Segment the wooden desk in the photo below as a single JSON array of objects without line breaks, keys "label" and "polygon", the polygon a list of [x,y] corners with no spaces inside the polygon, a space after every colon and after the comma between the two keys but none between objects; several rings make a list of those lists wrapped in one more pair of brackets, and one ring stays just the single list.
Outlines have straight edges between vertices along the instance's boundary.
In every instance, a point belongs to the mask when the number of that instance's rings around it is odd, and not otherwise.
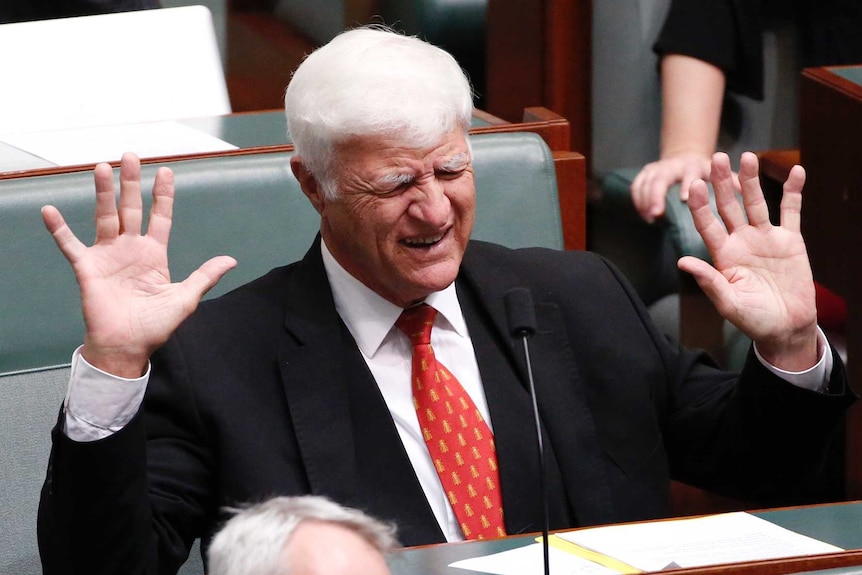
[{"label": "wooden desk", "polygon": [[[740,574],[775,575],[834,568],[862,564],[862,502],[847,503],[758,511],[753,514],[788,529],[852,551],[822,556],[784,559],[703,568],[668,570],[675,574]],[[448,567],[453,561],[505,551],[534,543],[534,535],[523,535],[488,541],[478,541],[417,547],[396,551],[390,555],[389,562],[393,575],[465,575],[476,572]]]},{"label": "wooden desk", "polygon": [[[862,236],[859,223],[862,219],[862,147],[858,143],[862,134],[862,66],[809,68],[803,71],[800,87],[800,159],[807,172],[807,179],[802,216],[802,228],[816,279],[843,297],[848,305],[847,340],[848,375],[855,390],[862,389],[862,299]],[[845,438],[846,482],[846,495],[851,498],[862,497],[862,405],[856,404],[848,414]]]}]

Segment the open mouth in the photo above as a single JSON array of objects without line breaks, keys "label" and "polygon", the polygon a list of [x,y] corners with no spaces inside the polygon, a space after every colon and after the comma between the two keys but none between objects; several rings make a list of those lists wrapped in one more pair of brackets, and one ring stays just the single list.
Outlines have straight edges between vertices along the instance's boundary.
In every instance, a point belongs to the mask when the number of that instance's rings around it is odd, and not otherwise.
[{"label": "open mouth", "polygon": [[448,231],[431,236],[405,238],[402,243],[411,248],[417,248],[419,249],[432,247],[439,243],[445,237]]}]

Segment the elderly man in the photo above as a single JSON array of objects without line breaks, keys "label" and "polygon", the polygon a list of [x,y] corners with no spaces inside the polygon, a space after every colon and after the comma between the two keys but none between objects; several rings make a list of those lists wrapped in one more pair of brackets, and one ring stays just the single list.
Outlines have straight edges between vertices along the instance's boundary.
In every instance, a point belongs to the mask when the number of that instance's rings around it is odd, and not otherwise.
[{"label": "elderly man", "polygon": [[472,111],[470,86],[454,59],[436,47],[380,29],[359,29],[344,33],[309,56],[295,74],[285,95],[288,124],[297,149],[290,166],[320,217],[320,233],[303,259],[195,309],[202,295],[236,263],[226,255],[209,260],[183,282],[171,284],[166,255],[174,192],[171,171],[158,171],[147,233],[143,236],[139,163],[133,155],[123,156],[118,204],[109,166],[95,168],[97,238],[90,248],[78,241],[55,208],[44,207],[43,219],[78,277],[86,326],[83,345],[74,355],[70,386],[57,429],[40,512],[40,541],[45,572],[175,572],[195,537],[211,538],[224,507],[277,494],[320,494],[397,524],[402,543],[410,545],[538,531],[542,524],[539,470],[525,375],[506,325],[503,296],[515,286],[531,290],[539,329],[531,343],[543,430],[551,529],[668,515],[669,478],[765,501],[788,501],[817,474],[827,440],[852,397],[840,361],[816,326],[813,281],[799,225],[804,170],[795,167],[785,187],[781,226],[771,226],[757,179],[756,157],[744,155],[740,174],[745,209],[736,202],[727,156],[714,158],[712,179],[725,227],[710,212],[704,182],[695,185],[689,205],[716,265],[685,257],[678,265],[693,274],[724,315],[755,340],[749,362],[741,374],[720,372],[703,355],[680,348],[658,332],[623,277],[592,253],[509,249],[470,240],[475,204],[471,150],[466,136]]},{"label": "elderly man", "polygon": [[397,547],[395,528],[357,510],[343,507],[322,497],[301,496],[297,497],[277,497],[241,510],[226,523],[213,539],[208,551],[209,575],[391,575],[383,554]]}]

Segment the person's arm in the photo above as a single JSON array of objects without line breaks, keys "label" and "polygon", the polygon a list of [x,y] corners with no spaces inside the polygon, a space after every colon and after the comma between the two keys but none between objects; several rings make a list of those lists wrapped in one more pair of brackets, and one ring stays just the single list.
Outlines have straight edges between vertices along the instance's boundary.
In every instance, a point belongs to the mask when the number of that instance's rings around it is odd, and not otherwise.
[{"label": "person's arm", "polygon": [[646,165],[634,179],[631,188],[633,202],[638,212],[644,220],[651,222],[665,213],[665,195],[674,184],[681,183],[680,196],[683,201],[687,201],[690,184],[696,179],[709,177],[710,158],[716,147],[717,143],[725,86],[725,75],[721,69],[709,63],[692,57],[676,54],[666,54],[661,62],[662,103],[661,151],[659,160]]},{"label": "person's arm", "polygon": [[764,361],[778,369],[790,372],[801,372],[813,367],[820,360],[813,275],[800,229],[802,198],[805,173],[801,166],[794,166],[784,184],[779,226],[772,225],[760,185],[757,156],[747,151],[741,156],[739,177],[743,206],[738,201],[728,155],[721,153],[713,155],[710,176],[721,221],[715,215],[710,208],[706,183],[700,179],[692,183],[688,203],[695,225],[711,254],[713,265],[691,256],[679,259],[679,269],[691,273],[722,316],[753,340]]},{"label": "person's arm", "polygon": [[[169,566],[182,559],[185,535],[196,508],[190,502],[177,517],[152,509],[159,490],[150,491],[149,450],[145,417],[137,409],[146,384],[135,380],[146,373],[150,355],[165,343],[182,321],[195,309],[204,293],[235,265],[234,259],[224,256],[211,259],[182,282],[172,284],[166,260],[174,196],[173,174],[163,167],[156,174],[147,234],[141,234],[143,215],[140,163],[134,154],[124,154],[121,165],[119,202],[115,193],[113,171],[107,163],[94,168],[96,195],[96,240],[89,248],[77,239],[55,207],[46,205],[42,211],[45,225],[72,266],[80,288],[85,329],[81,357],[100,371],[100,381],[71,381],[66,409],[52,435],[53,447],[40,502],[39,525],[40,553],[46,575],[76,572],[101,573],[154,572],[155,562]],[[84,430],[73,437],[66,435],[67,422]],[[178,491],[204,490],[206,486],[184,485]],[[180,417],[179,427],[192,418]]]}]

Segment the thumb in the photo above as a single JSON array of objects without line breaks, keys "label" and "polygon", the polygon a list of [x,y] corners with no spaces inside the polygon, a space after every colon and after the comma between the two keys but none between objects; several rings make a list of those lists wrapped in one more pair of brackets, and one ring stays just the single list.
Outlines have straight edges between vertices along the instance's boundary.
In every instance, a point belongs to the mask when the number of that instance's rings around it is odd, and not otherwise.
[{"label": "thumb", "polygon": [[707,296],[722,316],[727,317],[732,308],[732,301],[730,295],[730,287],[726,278],[710,264],[693,256],[684,256],[678,260],[678,268],[683,271],[692,275],[700,288]]},{"label": "thumb", "polygon": [[237,261],[233,258],[229,256],[217,256],[207,261],[185,279],[182,284],[191,297],[199,301],[204,295],[218,283],[225,274],[237,265]]}]

